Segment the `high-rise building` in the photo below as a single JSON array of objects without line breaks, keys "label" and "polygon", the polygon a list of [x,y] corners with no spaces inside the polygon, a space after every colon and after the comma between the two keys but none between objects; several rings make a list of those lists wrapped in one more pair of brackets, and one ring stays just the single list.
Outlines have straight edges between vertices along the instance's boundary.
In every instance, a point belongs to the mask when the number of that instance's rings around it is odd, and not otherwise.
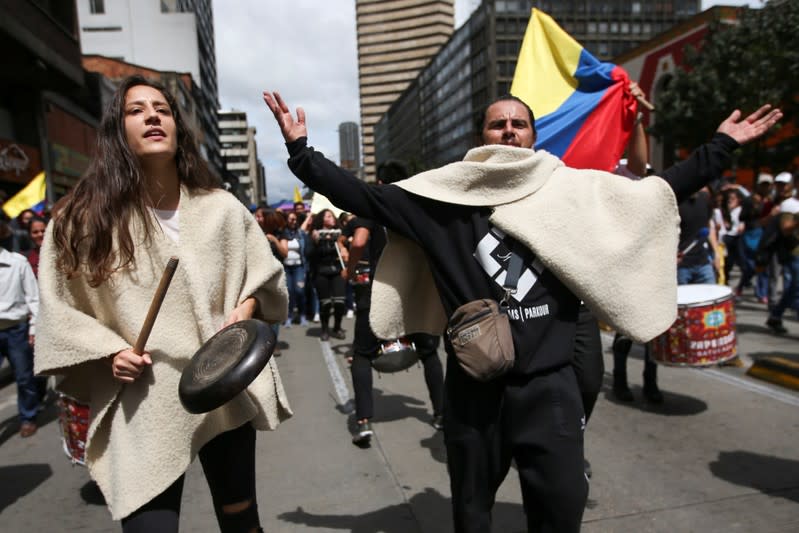
[{"label": "high-rise building", "polygon": [[221,147],[226,173],[236,178],[226,180],[233,188],[232,192],[246,205],[266,203],[266,194],[263,167],[257,157],[257,148],[255,140],[256,129],[248,125],[246,112],[234,110],[218,110],[218,116]]},{"label": "high-rise building", "polygon": [[195,97],[201,130],[198,134],[201,152],[214,170],[221,173],[222,167],[216,112],[219,107],[216,73],[213,19],[211,0],[82,0],[77,3],[82,53],[104,56],[160,71],[189,72],[197,85]]},{"label": "high-rise building", "polygon": [[467,151],[479,142],[482,117],[487,105],[498,97],[509,92],[515,69],[519,50],[533,6],[549,14],[590,51],[602,59],[611,59],[610,54],[632,48],[698,12],[700,0],[675,0],[671,2],[571,0],[536,1],[532,0],[484,0],[471,16],[452,36],[380,119],[375,128],[376,150],[376,164],[390,158],[405,159],[415,171],[460,160]]},{"label": "high-rise building", "polygon": [[504,4],[527,4],[531,7],[537,7],[551,16],[571,35],[596,57],[602,60],[609,60],[647,41],[652,37],[667,30],[679,22],[699,13],[701,9],[701,0],[677,0],[663,1],[641,0],[613,0],[607,1],[585,0],[553,0],[531,1],[518,1]]},{"label": "high-rise building", "polygon": [[374,126],[389,107],[452,34],[454,27],[454,0],[356,0],[356,21],[358,44],[359,78],[363,159],[366,180],[373,181],[375,174],[374,141]]},{"label": "high-rise building", "polygon": [[358,135],[358,125],[353,122],[344,122],[338,125],[339,136],[340,167],[351,171],[356,174],[360,174],[361,165],[360,164],[360,145]]}]

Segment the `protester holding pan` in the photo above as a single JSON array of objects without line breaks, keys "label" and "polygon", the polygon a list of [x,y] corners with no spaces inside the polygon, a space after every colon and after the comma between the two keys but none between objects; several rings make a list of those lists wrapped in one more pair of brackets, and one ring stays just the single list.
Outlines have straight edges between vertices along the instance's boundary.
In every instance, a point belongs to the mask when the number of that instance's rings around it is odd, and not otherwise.
[{"label": "protester holding pan", "polygon": [[[275,363],[269,362],[246,389],[219,407],[203,414],[190,414],[178,399],[178,382],[194,354],[224,326],[250,323],[253,317],[277,323],[286,319],[287,297],[282,264],[271,255],[266,239],[251,214],[235,197],[218,189],[173,98],[162,86],[137,76],[122,81],[99,127],[96,156],[87,172],[65,200],[48,231],[42,251],[40,270],[42,305],[35,363],[37,372],[63,375],[63,392],[90,404],[91,415],[86,446],[86,464],[104,495],[113,518],[122,520],[122,531],[178,531],[183,474],[198,453],[212,494],[219,526],[222,532],[260,530],[254,480],[255,430],[272,430],[291,413]],[[180,260],[144,350],[133,348],[165,266],[173,255]],[[231,337],[223,344],[233,350],[251,346],[245,337],[242,343]]]}]

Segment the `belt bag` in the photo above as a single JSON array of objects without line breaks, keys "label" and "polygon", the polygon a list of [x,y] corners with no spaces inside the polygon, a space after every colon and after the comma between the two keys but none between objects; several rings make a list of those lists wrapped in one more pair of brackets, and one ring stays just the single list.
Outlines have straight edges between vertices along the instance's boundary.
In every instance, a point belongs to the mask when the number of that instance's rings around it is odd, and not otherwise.
[{"label": "belt bag", "polygon": [[515,354],[509,319],[506,312],[508,299],[515,292],[523,261],[517,254],[511,254],[509,267],[503,287],[505,294],[500,305],[492,299],[473,300],[457,308],[449,319],[447,334],[460,365],[467,374],[480,381],[489,381],[504,374],[514,366]]}]

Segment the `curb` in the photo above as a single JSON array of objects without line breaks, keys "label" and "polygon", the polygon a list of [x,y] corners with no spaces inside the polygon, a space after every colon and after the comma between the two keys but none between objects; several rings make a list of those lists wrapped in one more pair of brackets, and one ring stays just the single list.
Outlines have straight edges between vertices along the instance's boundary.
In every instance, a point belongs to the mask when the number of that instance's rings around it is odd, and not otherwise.
[{"label": "curb", "polygon": [[759,357],[745,373],[749,376],[795,390],[799,391],[799,363],[777,356],[768,356],[764,357]]}]

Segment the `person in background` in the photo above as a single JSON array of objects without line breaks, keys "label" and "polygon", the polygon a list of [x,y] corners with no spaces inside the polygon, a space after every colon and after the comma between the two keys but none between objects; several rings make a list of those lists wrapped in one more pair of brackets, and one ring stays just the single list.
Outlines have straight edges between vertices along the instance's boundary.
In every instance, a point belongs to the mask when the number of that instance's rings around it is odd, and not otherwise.
[{"label": "person in background", "polygon": [[40,403],[41,391],[34,374],[33,347],[35,343],[35,329],[39,308],[39,294],[36,279],[29,263],[23,255],[10,251],[7,247],[12,239],[12,229],[4,213],[0,212],[0,272],[0,357],[7,358],[13,370],[17,388],[17,404],[20,420],[19,434],[23,439],[32,436],[37,430],[36,419]]},{"label": "person in background", "polygon": [[[295,320],[302,326],[307,326],[305,290],[307,260],[306,256],[307,234],[304,228],[298,226],[298,215],[294,212],[289,212],[286,216],[286,227],[279,236],[280,248],[286,250],[286,255],[283,261],[289,294],[289,315],[285,323],[285,327],[290,327]],[[306,216],[306,222],[311,221]]]},{"label": "person in background", "polygon": [[[35,277],[38,278],[38,272],[41,247],[44,239],[47,223],[45,219],[34,215],[28,224],[29,236],[33,246],[23,254],[27,259],[31,267]],[[47,397],[47,378],[42,376],[35,377],[38,395],[40,403],[40,408],[44,405]]]},{"label": "person in background", "polygon": [[[356,427],[352,438],[354,445],[367,446],[373,434],[371,422],[374,413],[372,361],[380,355],[381,343],[374,334],[369,323],[369,314],[371,306],[372,274],[376,269],[377,262],[386,244],[386,229],[365,218],[355,217],[350,223],[352,238],[347,269],[341,273],[348,280],[357,282],[358,274],[369,278],[367,283],[359,282],[354,288],[356,304],[355,313],[355,328],[353,344],[353,355],[350,367],[355,398]],[[431,423],[437,430],[443,429],[443,415],[444,385],[443,368],[438,355],[439,337],[421,333],[407,335],[407,339],[413,343],[424,368],[424,375],[433,411]],[[410,177],[407,168],[401,161],[389,160],[380,164],[377,169],[378,183],[392,183]]]},{"label": "person in background", "polygon": [[[314,273],[314,282],[319,301],[320,309],[321,331],[320,339],[325,342],[332,336],[338,339],[345,339],[345,332],[342,328],[342,321],[345,311],[346,283],[340,274],[347,260],[347,251],[341,243],[342,238],[341,229],[335,216],[330,209],[324,209],[315,215],[311,233],[311,239],[313,243],[313,250],[311,254],[311,261]],[[334,322],[332,333],[329,324],[332,314]]]},{"label": "person in background", "polygon": [[11,223],[14,241],[13,246],[13,251],[23,253],[34,247],[29,235],[29,226],[30,222],[36,215],[32,209],[25,209],[17,215],[17,216]]},{"label": "person in background", "polygon": [[[282,242],[279,237],[283,232],[286,226],[286,218],[282,211],[273,208],[265,207],[258,207],[254,214],[255,219],[269,242],[272,255],[280,261],[284,260],[288,253],[287,244]],[[277,357],[283,355],[278,341],[280,325],[279,323],[272,323],[270,326],[275,334],[276,344],[272,354]]]},{"label": "person in background", "polygon": [[732,269],[735,265],[740,263],[739,240],[744,227],[740,219],[744,194],[738,186],[732,186],[724,189],[722,205],[719,210],[720,216],[719,236],[724,245],[726,252],[726,256],[724,264],[724,276],[728,283],[730,282],[730,276]]},{"label": "person in background", "polygon": [[794,196],[793,177],[787,171],[776,175],[775,182],[784,184],[779,191],[779,205],[772,211],[775,215],[765,227],[758,252],[758,265],[759,269],[771,268],[775,261],[782,269],[783,291],[781,296],[770,301],[769,314],[766,324],[775,334],[784,335],[788,330],[783,326],[782,317],[787,309],[799,309],[799,200]]},{"label": "person in background", "polygon": [[305,223],[305,222],[309,215],[304,202],[300,201],[301,202],[295,202],[293,210],[297,217],[297,222],[298,226],[302,227]]},{"label": "person in background", "polygon": [[[337,219],[342,230],[342,235],[341,244],[349,252],[353,236],[353,228],[349,225],[356,217],[350,213],[342,212]],[[347,282],[345,290],[345,303],[346,313],[345,317],[349,319],[354,317],[355,301],[353,285]]]},{"label": "person in background", "polygon": [[43,241],[47,225],[47,221],[43,218],[35,217],[31,219],[28,227],[30,240],[32,244],[32,247],[24,253],[29,262],[36,277],[38,278],[38,270],[41,246]]}]

